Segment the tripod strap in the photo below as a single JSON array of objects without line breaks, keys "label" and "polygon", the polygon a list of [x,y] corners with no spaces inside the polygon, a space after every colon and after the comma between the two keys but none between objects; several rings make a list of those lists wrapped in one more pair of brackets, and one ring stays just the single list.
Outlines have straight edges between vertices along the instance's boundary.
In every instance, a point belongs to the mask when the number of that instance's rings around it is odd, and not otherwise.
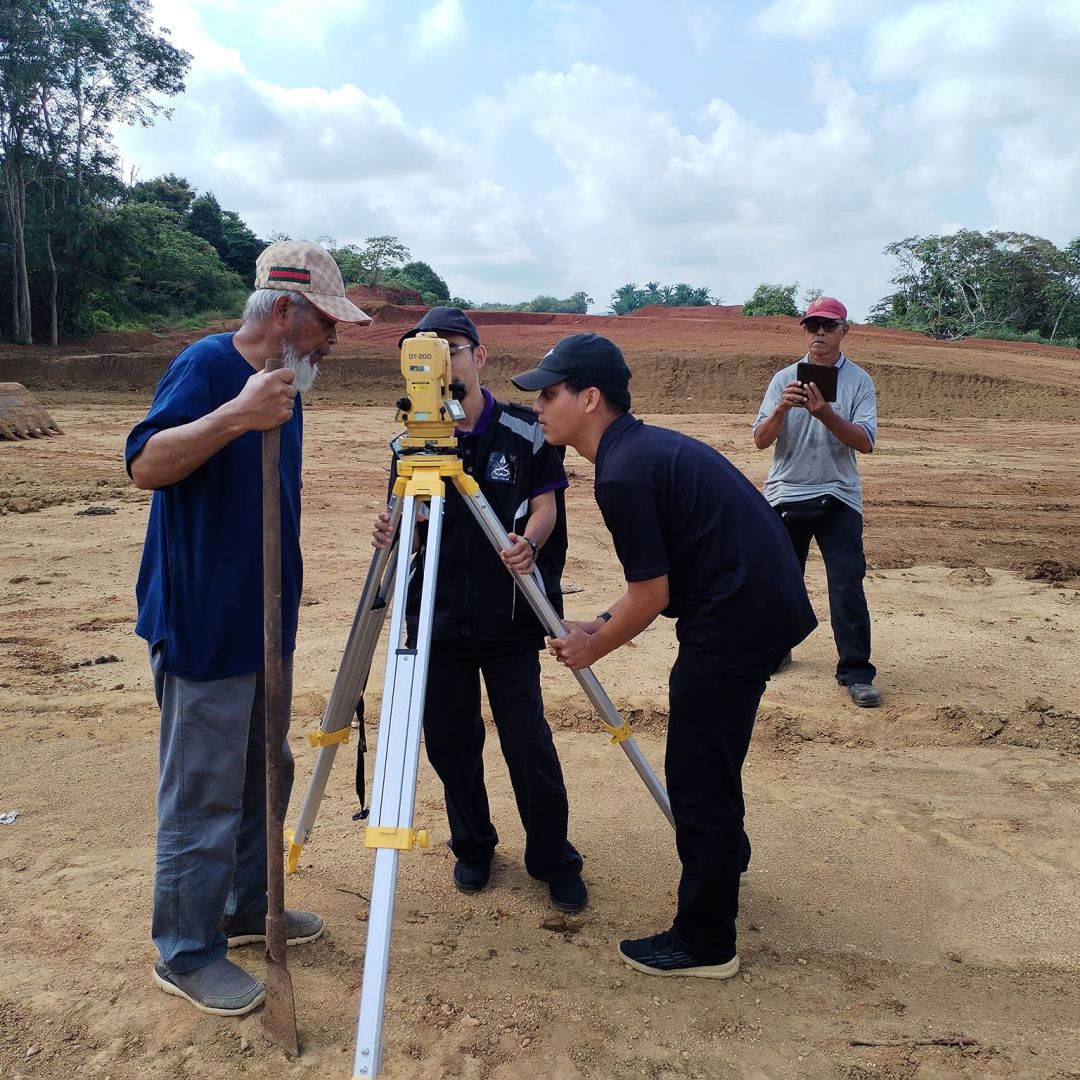
[{"label": "tripod strap", "polygon": [[366,735],[364,727],[364,700],[361,696],[355,710],[359,734],[355,772],[355,789],[360,808],[353,816],[353,821],[366,820],[369,815],[369,809],[366,802],[365,767],[365,756],[367,749]]}]

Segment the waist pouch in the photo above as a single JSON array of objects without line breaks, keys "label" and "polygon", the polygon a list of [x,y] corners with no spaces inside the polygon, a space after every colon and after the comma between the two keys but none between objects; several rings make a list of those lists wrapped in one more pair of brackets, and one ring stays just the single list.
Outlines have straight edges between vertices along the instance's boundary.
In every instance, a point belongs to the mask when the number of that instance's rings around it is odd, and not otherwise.
[{"label": "waist pouch", "polygon": [[785,522],[796,524],[814,524],[823,521],[835,508],[838,502],[832,495],[821,495],[812,499],[780,503],[775,505],[774,509]]}]

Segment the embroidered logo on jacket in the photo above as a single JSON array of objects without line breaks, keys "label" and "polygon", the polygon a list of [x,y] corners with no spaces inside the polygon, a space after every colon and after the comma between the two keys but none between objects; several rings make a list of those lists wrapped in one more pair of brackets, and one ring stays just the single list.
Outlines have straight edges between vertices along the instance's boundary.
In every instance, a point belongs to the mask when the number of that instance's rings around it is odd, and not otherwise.
[{"label": "embroidered logo on jacket", "polygon": [[494,451],[489,454],[486,465],[485,478],[491,482],[511,484],[515,482],[517,470],[517,455],[511,452],[503,451]]}]

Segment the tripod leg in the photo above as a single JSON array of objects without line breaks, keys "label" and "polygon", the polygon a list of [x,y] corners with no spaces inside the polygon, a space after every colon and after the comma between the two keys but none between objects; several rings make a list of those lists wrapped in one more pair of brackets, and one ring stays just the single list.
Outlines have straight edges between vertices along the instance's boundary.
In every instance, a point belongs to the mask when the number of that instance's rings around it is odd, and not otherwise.
[{"label": "tripod leg", "polygon": [[[622,718],[604,689],[590,669],[574,670],[574,675],[601,718],[603,727],[622,748],[669,822],[674,829],[674,821],[667,792],[633,740],[629,726]],[[474,480],[465,474],[454,475],[455,486],[496,551],[508,550],[512,545],[505,530]],[[519,575],[507,568],[548,634],[553,637],[566,637],[566,630],[543,590],[533,575]]]},{"label": "tripod leg", "polygon": [[428,528],[416,648],[405,648],[402,642],[406,603],[407,571],[418,507],[414,495],[406,494],[397,558],[398,567],[372,790],[371,813],[364,844],[376,849],[362,980],[353,1076],[367,1080],[378,1075],[381,1058],[381,1038],[399,852],[417,845],[426,846],[427,836],[412,828],[431,636],[442,524],[442,495],[432,495]]},{"label": "tripod leg", "polygon": [[[373,656],[387,612],[387,598],[393,585],[397,567],[393,547],[377,550],[369,570],[334,683],[319,730],[309,736],[312,745],[318,747],[315,766],[297,822],[291,831],[286,860],[288,872],[296,872],[302,847],[309,839],[339,746],[348,740],[353,716],[366,687]],[[402,514],[401,498],[395,494],[390,501],[391,529],[396,533]]]}]

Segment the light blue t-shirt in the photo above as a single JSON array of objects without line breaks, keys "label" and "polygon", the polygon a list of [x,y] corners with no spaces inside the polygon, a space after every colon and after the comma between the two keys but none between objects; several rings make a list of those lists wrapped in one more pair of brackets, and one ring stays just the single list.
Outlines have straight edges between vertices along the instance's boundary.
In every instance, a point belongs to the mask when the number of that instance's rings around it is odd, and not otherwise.
[{"label": "light blue t-shirt", "polygon": [[[762,492],[772,506],[783,502],[807,500],[822,495],[831,495],[862,514],[862,493],[855,449],[845,445],[805,408],[794,408],[787,413],[775,444],[773,461]],[[842,418],[864,427],[872,447],[876,441],[877,423],[875,387],[868,373],[842,354],[836,364],[838,376],[837,400],[830,405]],[[772,413],[779,403],[784,387],[796,380],[796,363],[778,371],[769,384],[754,424],[755,428]]]}]

